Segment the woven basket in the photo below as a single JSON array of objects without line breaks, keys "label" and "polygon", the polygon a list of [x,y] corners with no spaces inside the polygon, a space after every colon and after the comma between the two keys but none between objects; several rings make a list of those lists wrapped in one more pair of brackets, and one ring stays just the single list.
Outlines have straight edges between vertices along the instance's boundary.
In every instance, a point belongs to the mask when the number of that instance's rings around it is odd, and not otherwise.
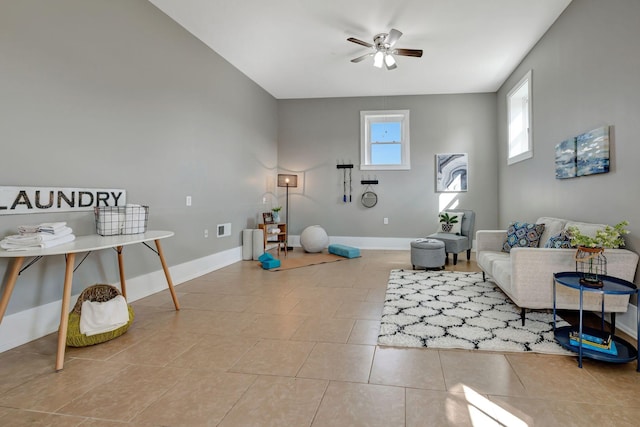
[{"label": "woven basket", "polygon": [[105,284],[97,284],[88,287],[82,291],[69,315],[69,320],[66,344],[73,347],[82,347],[101,343],[117,337],[125,333],[133,322],[134,314],[132,307],[128,304],[129,318],[127,324],[115,330],[96,335],[88,336],[80,332],[80,318],[82,305],[84,301],[99,302],[105,302],[111,300],[122,293],[114,286]]},{"label": "woven basket", "polygon": [[79,296],[72,312],[80,314],[83,302],[85,301],[98,302],[105,302],[111,300],[122,293],[114,286],[105,284],[96,284],[84,289]]}]

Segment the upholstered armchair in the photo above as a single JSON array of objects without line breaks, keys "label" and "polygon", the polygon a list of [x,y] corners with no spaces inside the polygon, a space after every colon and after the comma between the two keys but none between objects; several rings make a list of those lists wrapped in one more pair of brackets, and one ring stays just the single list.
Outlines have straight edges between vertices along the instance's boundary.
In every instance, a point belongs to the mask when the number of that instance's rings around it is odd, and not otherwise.
[{"label": "upholstered armchair", "polygon": [[467,251],[467,260],[470,260],[471,250],[473,244],[473,240],[475,223],[475,212],[471,210],[457,209],[447,209],[442,212],[462,212],[464,213],[461,224],[460,234],[438,232],[427,236],[442,241],[445,245],[445,251],[447,258],[450,253],[453,254],[453,261],[454,265],[457,264],[458,253],[465,251]]}]

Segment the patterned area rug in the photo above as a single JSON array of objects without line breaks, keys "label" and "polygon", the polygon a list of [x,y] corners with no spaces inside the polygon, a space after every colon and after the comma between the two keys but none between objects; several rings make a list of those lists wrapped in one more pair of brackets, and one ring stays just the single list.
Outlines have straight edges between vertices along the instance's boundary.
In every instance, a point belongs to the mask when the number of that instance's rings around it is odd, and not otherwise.
[{"label": "patterned area rug", "polygon": [[[527,311],[525,325],[521,323],[519,308],[491,281],[483,282],[481,273],[415,271],[411,270],[391,270],[378,340],[378,344],[387,346],[472,349],[507,352],[530,352],[573,355],[556,343],[553,336],[553,316],[551,312],[541,311]],[[557,327],[569,325],[563,319],[557,317]]]}]

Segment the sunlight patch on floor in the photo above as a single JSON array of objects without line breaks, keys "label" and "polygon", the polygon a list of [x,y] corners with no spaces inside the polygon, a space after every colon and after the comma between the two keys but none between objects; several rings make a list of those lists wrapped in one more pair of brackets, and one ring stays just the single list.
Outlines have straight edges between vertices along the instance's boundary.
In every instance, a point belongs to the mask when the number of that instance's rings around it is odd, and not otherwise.
[{"label": "sunlight patch on floor", "polygon": [[528,427],[527,423],[484,397],[469,387],[463,385],[463,389],[468,406],[469,416],[473,426],[480,426],[495,425],[513,427]]}]

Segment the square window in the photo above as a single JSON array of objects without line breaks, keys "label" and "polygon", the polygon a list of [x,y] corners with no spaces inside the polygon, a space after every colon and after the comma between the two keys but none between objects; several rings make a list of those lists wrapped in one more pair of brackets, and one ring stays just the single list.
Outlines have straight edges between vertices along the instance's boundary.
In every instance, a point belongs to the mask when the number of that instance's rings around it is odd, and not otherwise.
[{"label": "square window", "polygon": [[409,148],[409,110],[392,110],[390,111],[361,111],[361,170],[405,170],[410,169]]}]

